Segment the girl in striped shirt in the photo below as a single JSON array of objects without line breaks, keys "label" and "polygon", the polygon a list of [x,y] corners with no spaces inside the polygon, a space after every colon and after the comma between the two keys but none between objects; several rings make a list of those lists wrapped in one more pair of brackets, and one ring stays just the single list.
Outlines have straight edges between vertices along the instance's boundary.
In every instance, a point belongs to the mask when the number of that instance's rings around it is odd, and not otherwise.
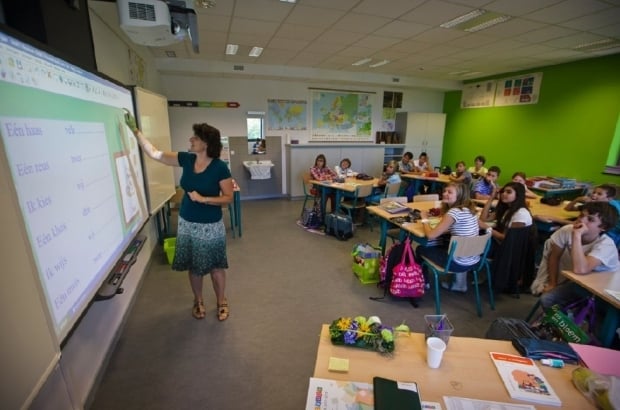
[{"label": "girl in striped shirt", "polygon": [[[431,228],[425,216],[422,222],[425,235],[430,241],[436,239],[442,235],[447,234],[458,236],[477,236],[479,232],[479,227],[475,204],[471,201],[468,186],[458,183],[450,183],[443,189],[442,202],[442,217],[439,223],[435,228]],[[450,270],[457,273],[451,287],[446,283],[442,283],[442,287],[456,291],[467,292],[467,272],[474,265],[479,262],[479,256],[471,257],[456,257],[450,266]],[[445,266],[448,258],[448,250],[447,246],[428,247],[420,246],[415,250],[418,258],[424,256],[440,266]]]}]

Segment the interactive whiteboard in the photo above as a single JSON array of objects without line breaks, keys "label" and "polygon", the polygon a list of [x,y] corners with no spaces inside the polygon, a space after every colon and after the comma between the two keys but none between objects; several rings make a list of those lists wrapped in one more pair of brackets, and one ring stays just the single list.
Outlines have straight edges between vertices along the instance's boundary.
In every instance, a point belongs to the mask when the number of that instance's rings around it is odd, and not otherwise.
[{"label": "interactive whiteboard", "polygon": [[[135,86],[134,91],[138,124],[145,137],[156,147],[162,151],[171,151],[171,142],[167,98]],[[174,168],[145,157],[143,160],[146,183],[146,188],[150,213],[154,215],[175,193]]]}]

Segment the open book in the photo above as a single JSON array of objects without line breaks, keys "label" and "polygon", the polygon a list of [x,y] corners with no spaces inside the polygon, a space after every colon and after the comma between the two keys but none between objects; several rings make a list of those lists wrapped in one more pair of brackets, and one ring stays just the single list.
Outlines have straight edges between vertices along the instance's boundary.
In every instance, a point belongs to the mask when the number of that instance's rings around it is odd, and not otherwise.
[{"label": "open book", "polygon": [[547,381],[542,373],[533,360],[525,357],[503,353],[493,352],[489,353],[505,386],[511,398],[515,399],[528,401],[546,405],[561,406],[561,401]]},{"label": "open book", "polygon": [[407,212],[409,211],[409,209],[406,205],[396,201],[385,201],[379,205],[380,208],[390,213],[394,213]]}]

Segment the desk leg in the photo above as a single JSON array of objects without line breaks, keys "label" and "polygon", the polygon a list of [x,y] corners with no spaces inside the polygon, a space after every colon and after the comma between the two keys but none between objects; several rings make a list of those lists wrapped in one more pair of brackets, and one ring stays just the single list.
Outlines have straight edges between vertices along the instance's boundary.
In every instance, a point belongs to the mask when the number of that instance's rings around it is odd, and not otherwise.
[{"label": "desk leg", "polygon": [[601,327],[600,336],[601,342],[604,347],[610,347],[612,344],[616,333],[616,329],[620,326],[620,310],[611,306],[606,306],[606,313]]},{"label": "desk leg", "polygon": [[235,216],[235,222],[238,230],[238,234],[241,239],[242,233],[241,208],[240,193],[240,192],[235,190],[234,195],[233,205]]}]

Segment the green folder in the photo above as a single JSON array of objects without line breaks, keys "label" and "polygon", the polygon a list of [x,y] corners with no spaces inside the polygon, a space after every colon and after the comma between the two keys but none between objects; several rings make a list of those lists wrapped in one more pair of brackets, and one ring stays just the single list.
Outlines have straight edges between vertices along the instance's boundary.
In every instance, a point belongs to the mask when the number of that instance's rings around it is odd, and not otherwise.
[{"label": "green folder", "polygon": [[373,377],[374,403],[375,410],[421,410],[422,408],[417,382],[398,382],[394,380],[378,377]]}]

